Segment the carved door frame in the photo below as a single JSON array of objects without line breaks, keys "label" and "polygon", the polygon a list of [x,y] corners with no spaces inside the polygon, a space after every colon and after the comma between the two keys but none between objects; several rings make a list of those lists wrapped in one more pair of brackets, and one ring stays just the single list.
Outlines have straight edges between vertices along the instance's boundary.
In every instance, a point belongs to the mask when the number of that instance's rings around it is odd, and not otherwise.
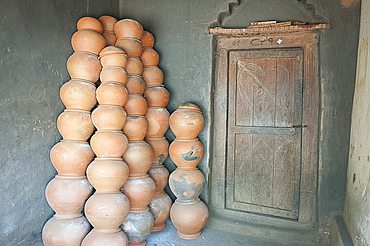
[{"label": "carved door frame", "polygon": [[[299,48],[303,50],[303,79],[302,83],[303,91],[303,112],[302,123],[309,126],[302,130],[302,155],[300,188],[299,209],[298,222],[306,224],[314,225],[316,221],[317,191],[318,149],[318,135],[319,105],[320,101],[319,94],[318,64],[317,59],[318,41],[318,33],[307,31],[302,31],[293,33],[280,33],[268,34],[232,36],[230,35],[219,35],[214,38],[214,52],[215,58],[214,65],[213,106],[212,122],[213,128],[211,139],[211,153],[210,207],[211,211],[216,214],[220,214],[233,217],[240,216],[248,218],[258,219],[259,215],[242,212],[236,212],[226,207],[226,203],[227,161],[228,113],[228,91],[229,77],[228,73],[229,65],[228,63],[229,51],[236,50],[277,49],[292,48]],[[259,218],[265,220],[265,215],[264,218]]]}]

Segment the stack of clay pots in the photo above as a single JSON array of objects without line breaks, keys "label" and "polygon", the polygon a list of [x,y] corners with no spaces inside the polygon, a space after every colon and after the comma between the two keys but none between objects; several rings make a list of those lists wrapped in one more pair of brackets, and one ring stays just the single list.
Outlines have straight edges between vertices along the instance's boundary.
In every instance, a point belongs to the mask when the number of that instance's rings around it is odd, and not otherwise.
[{"label": "stack of clay pots", "polygon": [[124,192],[130,200],[130,212],[126,219],[121,226],[123,230],[127,235],[130,245],[146,245],[146,240],[152,231],[154,220],[153,216],[149,210],[148,205],[153,197],[156,187],[154,182],[147,173],[150,167],[154,153],[152,147],[147,143],[144,140],[148,126],[148,122],[145,116],[147,109],[147,102],[142,95],[145,88],[145,84],[141,77],[143,66],[140,57],[142,51],[141,38],[143,34],[143,29],[139,22],[129,19],[124,19],[117,22],[114,29],[117,39],[116,45],[124,50],[128,56],[128,60],[126,68],[128,75],[127,87],[129,93],[128,100],[124,107],[128,116],[126,124],[123,128],[123,132],[127,135],[129,143],[127,150],[122,157],[129,167],[129,176],[127,181],[122,188]]},{"label": "stack of clay pots", "polygon": [[95,129],[91,119],[90,111],[96,103],[95,93],[96,89],[94,83],[98,80],[101,69],[101,65],[97,56],[102,49],[106,46],[106,42],[102,34],[102,26],[100,22],[93,18],[85,17],[80,20],[77,25],[78,30],[72,37],[72,46],[75,52],[69,58],[67,62],[67,69],[70,75],[71,80],[63,85],[60,90],[60,96],[67,109],[58,117],[57,124],[58,129],[64,139],[53,147],[50,154],[52,162],[58,173],[54,179],[47,185],[45,192],[47,200],[50,205],[56,213],[45,225],[43,229],[43,241],[46,246],[55,245],[80,245],[84,237],[90,231],[91,226],[81,212],[85,201],[92,194],[92,188],[86,178],[85,173],[87,165],[92,161],[94,155],[87,141],[93,133]]},{"label": "stack of clay pots", "polygon": [[[170,209],[172,201],[168,195],[163,191],[168,182],[169,171],[162,165],[168,154],[168,148],[169,144],[164,135],[168,128],[169,112],[165,109],[170,99],[170,95],[163,85],[163,76],[162,72],[158,67],[159,59],[159,55],[153,48],[154,42],[154,38],[152,34],[146,31],[145,30],[142,39],[143,51],[140,58],[143,63],[146,86],[144,96],[148,103],[148,110],[146,115],[149,122],[149,127],[145,141],[150,144],[154,150],[154,155],[151,167],[149,170],[149,176],[155,181],[157,189],[155,194],[149,206],[155,220],[154,224],[153,231],[159,231],[165,229],[165,222],[169,216]],[[153,71],[159,72],[162,79],[159,79],[152,75]]]},{"label": "stack of clay pots", "polygon": [[128,143],[127,137],[123,134],[122,129],[126,120],[126,113],[123,107],[128,99],[128,95],[125,85],[127,81],[127,75],[125,69],[127,58],[125,52],[121,49],[114,46],[109,46],[100,51],[100,58],[103,68],[100,75],[101,84],[97,89],[96,94],[99,105],[92,113],[92,121],[98,131],[92,137],[90,141],[92,149],[97,156],[93,162],[87,167],[87,176],[89,181],[97,191],[87,201],[85,207],[85,213],[87,218],[94,228],[86,237],[83,241],[82,245],[127,245],[128,241],[126,235],[120,228],[120,226],[127,216],[129,212],[129,200],[120,190],[128,178],[129,170],[127,165],[122,159],[122,155],[126,151]]},{"label": "stack of clay pots", "polygon": [[204,125],[204,120],[200,109],[196,105],[189,103],[180,105],[177,110],[171,115],[169,123],[172,131],[176,136],[175,141],[171,143],[169,150],[170,157],[178,167],[170,176],[169,181],[169,185],[172,191],[177,198],[171,209],[170,214],[172,222],[177,229],[177,235],[184,239],[193,239],[199,237],[208,217],[208,209],[204,203],[198,198],[203,189],[205,180],[202,172],[196,168],[203,156],[204,150],[203,146],[197,137]]}]

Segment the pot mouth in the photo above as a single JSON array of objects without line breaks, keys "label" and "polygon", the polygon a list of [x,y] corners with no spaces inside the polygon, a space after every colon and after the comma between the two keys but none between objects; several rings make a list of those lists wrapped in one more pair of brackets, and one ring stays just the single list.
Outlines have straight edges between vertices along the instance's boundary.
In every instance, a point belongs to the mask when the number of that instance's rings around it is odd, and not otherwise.
[{"label": "pot mouth", "polygon": [[201,112],[200,108],[196,105],[192,103],[183,103],[185,104],[181,104],[178,108],[178,110],[192,110]]},{"label": "pot mouth", "polygon": [[85,83],[93,86],[96,87],[95,83],[94,83],[91,81],[84,79],[78,79],[74,78],[76,79],[72,79],[67,82],[67,83],[70,82],[76,82]]},{"label": "pot mouth", "polygon": [[199,138],[188,139],[184,138],[175,138],[174,142],[175,141],[179,141],[188,142],[195,141],[199,141]]},{"label": "pot mouth", "polygon": [[117,38],[116,44],[117,44],[119,40],[133,40],[139,42],[141,45],[141,41],[142,40],[131,37],[127,37],[123,38]]},{"label": "pot mouth", "polygon": [[149,211],[149,208],[143,209],[145,210],[141,209],[136,209],[138,210],[132,209],[130,207],[130,211],[128,212],[136,214],[141,213],[145,213]]},{"label": "pot mouth", "polygon": [[75,180],[86,179],[86,176],[84,175],[55,175],[55,178],[62,179],[71,180]]},{"label": "pot mouth", "polygon": [[142,70],[149,69],[157,69],[162,70],[157,66],[148,66],[146,67]]},{"label": "pot mouth", "polygon": [[66,112],[79,112],[89,114],[91,114],[91,112],[86,110],[82,110],[77,108],[67,108],[63,111]]},{"label": "pot mouth", "polygon": [[123,160],[122,158],[112,157],[106,157],[108,158],[101,157],[97,157],[95,158],[94,159],[94,160],[101,161],[107,160],[108,161],[123,161]]},{"label": "pot mouth", "polygon": [[200,203],[201,200],[198,198],[191,200],[181,200],[177,199],[176,198],[175,203],[186,205],[191,205],[195,204]]},{"label": "pot mouth", "polygon": [[75,143],[86,144],[90,144],[86,141],[73,140],[69,140],[63,139],[59,141],[62,142],[68,142]]},{"label": "pot mouth", "polygon": [[147,174],[143,174],[145,175],[135,176],[129,176],[128,178],[129,180],[138,179],[142,179],[147,178],[150,176]]}]

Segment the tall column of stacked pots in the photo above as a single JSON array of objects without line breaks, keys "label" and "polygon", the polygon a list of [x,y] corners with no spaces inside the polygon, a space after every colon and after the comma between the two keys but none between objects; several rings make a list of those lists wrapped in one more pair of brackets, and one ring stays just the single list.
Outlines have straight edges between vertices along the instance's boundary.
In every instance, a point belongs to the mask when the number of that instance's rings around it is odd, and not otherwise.
[{"label": "tall column of stacked pots", "polygon": [[51,161],[58,173],[48,184],[45,191],[46,198],[49,204],[56,213],[44,226],[42,233],[43,242],[45,246],[64,245],[81,245],[82,240],[91,229],[90,224],[81,213],[86,199],[92,194],[93,189],[87,180],[85,174],[86,168],[93,159],[95,155],[87,141],[93,133],[95,129],[92,122],[90,111],[96,104],[96,99],[95,94],[96,88],[94,83],[98,80],[101,69],[101,65],[97,56],[102,49],[106,46],[106,42],[102,34],[102,26],[100,22],[93,18],[83,18],[78,21],[77,26],[78,31],[73,35],[71,40],[72,46],[75,52],[70,56],[67,62],[67,67],[71,80],[64,84],[60,90],[60,96],[63,103],[66,107],[65,111],[58,116],[57,123],[57,127],[63,139],[53,147],[50,153]]},{"label": "tall column of stacked pots", "polygon": [[197,137],[204,125],[204,120],[201,111],[196,105],[189,103],[185,103],[180,106],[171,116],[169,121],[170,127],[176,138],[171,144],[169,150],[170,157],[178,167],[175,171],[171,173],[169,180],[169,187],[177,198],[170,211],[170,216],[173,223],[177,230],[177,235],[184,239],[195,239],[201,235],[201,230],[204,226],[208,218],[208,207],[198,198],[203,189],[205,180],[203,173],[196,168],[203,156],[204,151],[204,147]]},{"label": "tall column of stacked pots", "polygon": [[[144,68],[143,76],[145,76],[146,88],[144,96],[148,103],[147,118],[149,122],[149,127],[145,141],[150,144],[154,150],[154,155],[151,166],[149,170],[149,176],[156,182],[156,191],[154,197],[149,205],[151,211],[154,217],[154,223],[153,232],[159,231],[165,229],[165,222],[169,216],[172,199],[163,191],[168,182],[169,172],[162,164],[168,155],[168,142],[164,136],[169,126],[168,120],[169,118],[169,114],[166,108],[170,98],[170,94],[165,88],[163,84],[163,76],[162,71],[158,68],[159,56],[157,52],[153,49],[154,43],[154,38],[152,34],[145,30],[142,39],[143,51],[140,58],[143,64]],[[162,79],[158,80],[158,78],[152,76],[153,71],[159,72]]]},{"label": "tall column of stacked pots", "polygon": [[130,213],[122,224],[121,227],[127,235],[130,245],[146,245],[146,240],[149,236],[152,230],[154,222],[153,216],[149,210],[148,205],[153,197],[155,192],[156,186],[154,182],[147,173],[150,167],[153,158],[154,152],[151,146],[147,143],[144,140],[148,126],[148,122],[145,116],[147,111],[147,102],[142,95],[145,88],[145,84],[141,76],[143,69],[143,65],[139,57],[142,52],[141,40],[143,33],[143,27],[137,21],[129,19],[124,19],[117,22],[114,27],[114,31],[117,37],[117,41],[115,45],[123,49],[128,56],[128,60],[126,68],[128,75],[128,79],[127,86],[129,94],[127,102],[124,107],[128,116],[127,121],[123,128],[123,132],[127,135],[129,143],[127,150],[122,157],[129,167],[129,176],[127,181],[122,188],[124,192],[130,200]]}]

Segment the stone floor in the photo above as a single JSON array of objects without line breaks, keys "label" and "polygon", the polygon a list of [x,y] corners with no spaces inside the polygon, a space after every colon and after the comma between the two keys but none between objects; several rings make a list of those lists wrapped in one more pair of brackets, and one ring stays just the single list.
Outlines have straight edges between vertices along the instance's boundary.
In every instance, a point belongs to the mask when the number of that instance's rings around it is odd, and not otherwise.
[{"label": "stone floor", "polygon": [[206,227],[203,229],[202,234],[199,238],[192,240],[186,240],[179,238],[176,234],[176,229],[173,225],[170,220],[167,220],[166,227],[163,231],[152,233],[147,242],[147,246],[227,246],[278,246],[282,245],[291,246],[301,246],[305,245],[310,246],[317,246],[322,245],[319,241],[318,233],[313,228],[279,228],[275,226],[257,225],[250,224],[228,219],[210,219],[207,223]]}]

